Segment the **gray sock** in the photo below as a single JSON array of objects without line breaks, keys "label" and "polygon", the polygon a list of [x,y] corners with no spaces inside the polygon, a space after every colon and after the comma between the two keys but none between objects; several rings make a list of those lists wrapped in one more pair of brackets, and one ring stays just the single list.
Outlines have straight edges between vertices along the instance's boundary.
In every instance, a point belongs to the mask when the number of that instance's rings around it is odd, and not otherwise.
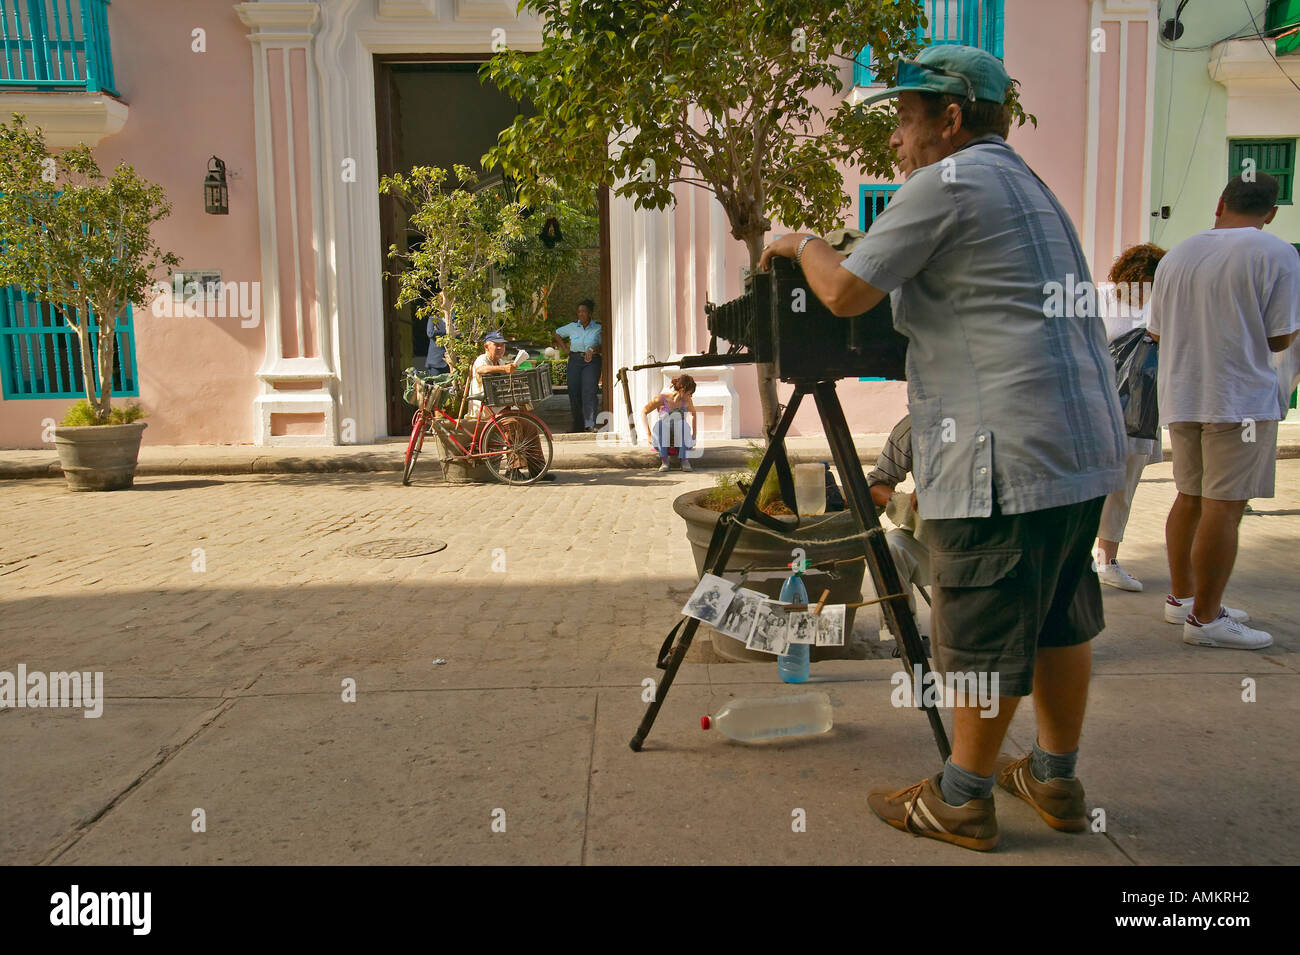
[{"label": "gray sock", "polygon": [[951,806],[959,806],[973,799],[982,799],[991,797],[994,784],[994,776],[981,776],[956,765],[950,757],[945,764],[941,782],[941,792],[943,800]]},{"label": "gray sock", "polygon": [[1036,739],[1033,748],[1030,763],[1031,772],[1039,782],[1044,782],[1050,779],[1059,778],[1071,779],[1075,777],[1075,772],[1078,756],[1078,750],[1063,754],[1050,753],[1040,748]]}]

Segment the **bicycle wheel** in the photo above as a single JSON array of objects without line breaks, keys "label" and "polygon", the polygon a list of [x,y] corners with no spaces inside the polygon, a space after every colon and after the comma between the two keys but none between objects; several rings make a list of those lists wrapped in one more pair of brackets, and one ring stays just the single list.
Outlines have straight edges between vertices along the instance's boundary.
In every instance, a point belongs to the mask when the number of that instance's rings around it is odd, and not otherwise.
[{"label": "bicycle wheel", "polygon": [[409,486],[415,464],[421,450],[425,431],[425,417],[423,411],[417,410],[414,416],[411,435],[405,455],[403,477],[402,482],[404,486]]},{"label": "bicycle wheel", "polygon": [[486,467],[499,482],[509,485],[526,485],[535,483],[543,477],[549,469],[552,460],[553,446],[551,435],[541,420],[525,412],[508,412],[497,417],[486,429],[481,440],[479,453]]}]

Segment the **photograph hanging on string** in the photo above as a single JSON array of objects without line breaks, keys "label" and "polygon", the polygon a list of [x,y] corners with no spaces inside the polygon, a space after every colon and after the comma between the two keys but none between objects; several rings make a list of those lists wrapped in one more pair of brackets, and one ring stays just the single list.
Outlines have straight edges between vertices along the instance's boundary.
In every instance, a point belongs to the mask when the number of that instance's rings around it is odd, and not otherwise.
[{"label": "photograph hanging on string", "polygon": [[712,625],[719,633],[742,642],[746,641],[753,628],[753,623],[761,605],[767,598],[759,592],[745,588],[738,588],[719,623]]},{"label": "photograph hanging on string", "polygon": [[706,573],[699,583],[681,612],[685,615],[709,624],[719,623],[730,605],[734,595],[733,585],[722,577]]},{"label": "photograph hanging on string", "polygon": [[788,628],[788,636],[790,644],[799,644],[814,645],[817,641],[817,616],[808,611],[792,611],[787,614]]},{"label": "photograph hanging on string", "polygon": [[781,654],[786,652],[789,646],[788,629],[788,614],[783,603],[765,598],[758,606],[753,627],[746,642],[746,648],[772,654]]},{"label": "photograph hanging on string", "polygon": [[843,646],[846,615],[846,609],[844,605],[828,605],[823,607],[821,613],[812,615],[816,621],[816,646]]}]

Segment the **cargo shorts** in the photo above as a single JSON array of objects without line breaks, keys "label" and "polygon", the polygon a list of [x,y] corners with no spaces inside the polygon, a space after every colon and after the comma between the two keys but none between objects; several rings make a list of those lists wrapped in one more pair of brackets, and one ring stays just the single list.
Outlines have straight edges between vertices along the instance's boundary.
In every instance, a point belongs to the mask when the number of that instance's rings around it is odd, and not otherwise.
[{"label": "cargo shorts", "polygon": [[932,620],[937,668],[942,672],[957,672],[996,675],[995,695],[1021,697],[1032,693],[1036,654],[1039,647],[1071,646],[1089,641],[1105,628],[1100,585],[1092,564],[1092,550],[1105,497],[1084,502],[1015,515],[1001,514],[996,505],[991,516],[926,521],[926,542],[929,546],[933,595]]}]

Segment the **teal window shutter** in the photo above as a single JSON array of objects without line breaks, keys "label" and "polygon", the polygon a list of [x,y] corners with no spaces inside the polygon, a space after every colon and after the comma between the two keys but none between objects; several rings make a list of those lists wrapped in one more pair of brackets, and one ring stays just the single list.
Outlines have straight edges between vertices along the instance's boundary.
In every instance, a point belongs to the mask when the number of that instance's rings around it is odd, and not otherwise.
[{"label": "teal window shutter", "polygon": [[876,82],[875,72],[872,68],[872,46],[865,46],[854,61],[853,72],[853,82],[855,87],[864,87],[872,85]]},{"label": "teal window shutter", "polygon": [[1004,5],[1003,0],[984,0],[983,21],[983,26],[980,47],[1002,60],[1004,54],[1003,42],[1004,28]]},{"label": "teal window shutter", "polygon": [[[85,398],[80,348],[76,332],[65,321],[62,307],[39,301],[16,287],[0,288],[0,392],[4,399]],[[133,313],[129,304],[118,324],[112,384],[112,395],[132,397],[140,395],[134,345]],[[98,325],[92,316],[92,346],[98,335]]]},{"label": "teal window shutter", "polygon": [[[999,58],[1003,58],[1004,14],[1004,0],[924,0],[923,7],[928,25],[923,27],[918,24],[915,37],[921,45],[960,44],[981,48]],[[886,82],[889,78],[878,77],[872,67],[872,48],[864,47],[854,62],[853,81],[855,86],[863,87]]]},{"label": "teal window shutter", "polygon": [[900,187],[896,185],[874,185],[862,184],[859,191],[859,227],[861,231],[868,231],[870,225],[884,210],[893,194]]},{"label": "teal window shutter", "polygon": [[1295,174],[1296,138],[1284,139],[1233,139],[1229,141],[1229,179],[1242,173],[1247,159],[1254,160],[1255,170],[1267,173],[1277,179],[1279,184],[1278,205],[1293,204],[1293,191]]},{"label": "teal window shutter", "polygon": [[959,44],[978,47],[1001,57],[1001,37],[1004,0],[925,0],[924,9],[928,27],[918,33],[918,40],[932,44]]}]

